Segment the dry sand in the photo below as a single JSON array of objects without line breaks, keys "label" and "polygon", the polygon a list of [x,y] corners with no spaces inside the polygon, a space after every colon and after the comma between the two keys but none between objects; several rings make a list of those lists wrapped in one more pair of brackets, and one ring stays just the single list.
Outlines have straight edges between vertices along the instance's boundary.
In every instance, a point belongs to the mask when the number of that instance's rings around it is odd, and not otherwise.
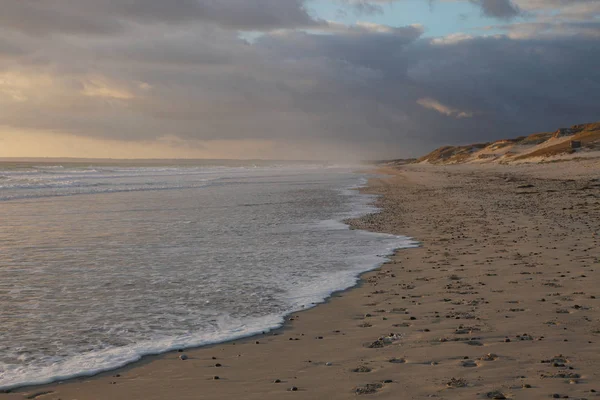
[{"label": "dry sand", "polygon": [[336,295],[327,303],[291,317],[287,326],[279,331],[239,341],[186,351],[187,361],[180,360],[181,352],[148,358],[128,368],[94,377],[0,394],[0,399],[231,399],[416,399],[429,398],[442,399],[493,398],[497,399],[600,398],[600,350],[600,236],[600,162],[588,161],[526,166],[465,166],[443,167],[412,165],[386,171],[389,175],[371,180],[368,191],[384,195],[380,200],[384,212],[353,222],[356,227],[411,236],[423,243],[421,248],[402,250],[380,269],[364,275],[360,287]]}]

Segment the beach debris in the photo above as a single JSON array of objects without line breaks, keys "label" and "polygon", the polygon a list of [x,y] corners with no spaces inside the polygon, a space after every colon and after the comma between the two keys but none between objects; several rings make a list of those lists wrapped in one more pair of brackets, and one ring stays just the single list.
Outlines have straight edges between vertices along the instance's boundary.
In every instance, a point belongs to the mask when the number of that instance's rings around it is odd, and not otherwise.
[{"label": "beach debris", "polygon": [[561,354],[559,354],[549,359],[541,360],[541,363],[549,363],[553,364],[554,367],[564,367],[566,363],[568,363],[569,362],[567,358]]},{"label": "beach debris", "polygon": [[185,354],[181,354],[179,357],[180,360],[187,360],[189,357]]},{"label": "beach debris", "polygon": [[470,334],[476,331],[480,331],[480,328],[469,326],[460,325],[455,331],[454,333],[459,335],[466,334]]},{"label": "beach debris", "polygon": [[352,372],[359,373],[367,373],[372,371],[372,369],[367,366],[363,365],[360,366],[356,368],[352,369]]},{"label": "beach debris", "polygon": [[541,374],[542,379],[543,378],[552,378],[571,379],[577,379],[581,378],[580,374],[576,373],[556,373],[554,374]]},{"label": "beach debris", "polygon": [[521,335],[516,335],[517,338],[522,341],[530,341],[535,339],[530,335],[526,333],[525,333]]},{"label": "beach debris", "polygon": [[468,384],[466,380],[462,378],[456,378],[452,377],[446,384],[446,386],[450,388],[459,388],[468,386]]},{"label": "beach debris", "polygon": [[508,398],[500,391],[496,390],[494,391],[489,392],[486,394],[487,398],[491,399],[500,400],[504,400]]},{"label": "beach debris", "polygon": [[218,380],[221,378],[219,376],[215,376],[214,375],[213,380]]},{"label": "beach debris", "polygon": [[331,366],[334,364],[331,362],[326,362],[325,365],[327,366]]},{"label": "beach debris", "polygon": [[379,383],[368,383],[368,384],[355,388],[355,393],[359,395],[370,394],[377,392],[377,390],[383,387],[383,384]]},{"label": "beach debris", "polygon": [[479,358],[479,360],[484,361],[495,361],[498,357],[499,356],[493,353],[489,353]]},{"label": "beach debris", "polygon": [[395,357],[388,360],[391,363],[395,363],[399,364],[406,363],[406,360],[403,358],[395,358]]}]

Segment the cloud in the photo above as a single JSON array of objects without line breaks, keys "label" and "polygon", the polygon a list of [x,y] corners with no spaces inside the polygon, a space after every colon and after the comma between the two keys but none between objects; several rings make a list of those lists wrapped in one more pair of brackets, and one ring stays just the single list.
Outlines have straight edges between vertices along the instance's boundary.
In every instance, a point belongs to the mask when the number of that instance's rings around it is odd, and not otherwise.
[{"label": "cloud", "polygon": [[171,25],[197,23],[212,24],[231,29],[252,30],[268,30],[272,29],[316,26],[320,23],[309,15],[302,0],[182,0],[170,2],[161,0],[135,0],[123,1],[101,0],[55,0],[51,2],[41,1],[3,0],[0,16],[0,26],[29,34],[40,35],[52,34],[113,35],[129,29],[135,24],[157,23]]},{"label": "cloud", "polygon": [[342,5],[353,10],[357,15],[370,15],[383,14],[384,10],[380,2],[376,2],[371,0],[339,0]]},{"label": "cloud", "polygon": [[421,98],[417,100],[417,104],[421,105],[422,107],[436,111],[441,114],[451,117],[458,118],[470,118],[474,116],[472,112],[458,110],[443,104],[438,101],[434,99],[428,98]]},{"label": "cloud", "polygon": [[482,14],[489,17],[504,19],[510,19],[515,17],[520,14],[520,9],[510,0],[470,0],[471,2],[480,6],[482,11]]},{"label": "cloud", "polygon": [[[564,34],[551,22],[540,32],[541,18],[507,24],[507,35],[479,36],[457,34],[439,38],[424,38],[422,25],[395,27],[364,22],[351,26],[310,18],[302,3],[281,0],[281,9],[265,10],[267,3],[247,0],[247,7],[256,7],[245,17],[236,13],[233,0],[214,2],[184,1],[165,11],[161,4],[137,14],[121,8],[143,3],[55,0],[52,10],[45,10],[45,2],[21,2],[37,11],[9,24],[0,20],[0,120],[4,126],[0,139],[11,140],[5,132],[28,132],[29,143],[46,143],[39,138],[76,138],[82,149],[102,148],[105,155],[119,143],[133,153],[134,144],[155,157],[163,146],[166,154],[201,155],[235,156],[286,157],[396,157],[417,155],[439,145],[480,141],[520,135],[598,119],[600,99],[600,38],[582,31],[594,32],[594,21],[569,19],[562,24],[572,33]],[[194,14],[196,4],[211,4],[231,14],[208,17]],[[268,27],[263,34],[248,42],[234,27]],[[545,13],[541,0],[527,5],[523,0],[514,3],[527,12]],[[63,26],[54,22],[69,14],[76,18]],[[97,29],[87,30],[85,22],[95,21]],[[307,24],[320,29],[293,29]]]}]

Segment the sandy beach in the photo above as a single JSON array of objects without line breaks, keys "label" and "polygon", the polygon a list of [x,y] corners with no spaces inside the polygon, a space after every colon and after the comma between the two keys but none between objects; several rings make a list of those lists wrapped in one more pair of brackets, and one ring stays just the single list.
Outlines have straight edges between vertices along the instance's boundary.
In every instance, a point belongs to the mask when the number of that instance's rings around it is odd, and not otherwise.
[{"label": "sandy beach", "polygon": [[78,400],[97,399],[349,399],[357,397],[379,399],[544,399],[553,398],[590,399],[600,397],[600,279],[600,159],[529,165],[471,165],[449,166],[410,165],[380,170],[386,175],[371,179],[367,192],[382,195],[378,201],[383,212],[351,222],[354,228],[412,236],[422,244],[421,248],[401,250],[378,270],[365,274],[359,287],[334,295],[327,303],[291,316],[283,329],[238,341],[151,357],[123,369],[88,378],[77,379],[0,394],[0,399]]}]

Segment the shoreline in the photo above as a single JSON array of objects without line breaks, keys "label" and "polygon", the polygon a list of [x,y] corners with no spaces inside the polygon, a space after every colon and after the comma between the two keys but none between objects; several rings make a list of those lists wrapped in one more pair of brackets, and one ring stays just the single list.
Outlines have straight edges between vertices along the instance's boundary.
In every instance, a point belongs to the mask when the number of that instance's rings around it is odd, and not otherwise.
[{"label": "shoreline", "polygon": [[[43,388],[47,386],[65,384],[75,382],[80,382],[90,379],[121,373],[146,363],[158,360],[169,355],[179,355],[186,352],[239,342],[250,341],[258,337],[266,335],[279,335],[291,327],[289,317],[295,314],[301,314],[328,303],[334,298],[348,291],[356,289],[362,286],[364,276],[369,273],[380,269],[394,257],[398,251],[419,247],[420,243],[410,237],[397,234],[397,238],[407,242],[405,246],[391,249],[384,255],[377,255],[384,259],[376,265],[354,275],[352,279],[356,281],[351,286],[333,291],[320,301],[311,303],[298,310],[293,311],[281,316],[282,322],[277,326],[272,328],[266,327],[262,331],[211,343],[173,349],[142,355],[136,360],[129,361],[123,365],[104,369],[88,373],[84,372],[63,378],[50,378],[47,382],[28,384],[21,384],[0,388],[0,400],[3,394],[24,393],[29,391],[44,392]],[[375,214],[382,211],[376,204],[380,196],[375,194],[375,201],[360,204],[361,207],[367,207],[368,211],[363,215],[335,221],[346,226],[351,230],[361,230],[365,232],[387,234],[389,233],[360,229],[353,226],[352,222],[371,214]],[[372,178],[365,178],[365,183],[340,190],[345,191],[356,191],[364,195],[368,195],[368,183]],[[356,173],[365,175],[381,175],[385,169],[375,168],[372,173],[365,171]]]},{"label": "shoreline", "polygon": [[366,192],[384,195],[375,202],[382,212],[352,221],[352,227],[394,234],[400,231],[422,242],[422,247],[397,252],[388,263],[361,275],[357,285],[334,294],[316,307],[293,314],[282,327],[271,333],[185,351],[189,359],[181,362],[176,352],[150,357],[118,370],[56,384],[22,388],[11,394],[0,394],[0,399],[99,399],[220,398],[277,399],[285,397],[344,399],[365,393],[377,398],[396,398],[400,392],[407,398],[547,398],[556,395],[590,399],[596,395],[594,383],[600,379],[600,361],[597,277],[593,270],[599,259],[591,249],[598,248],[598,208],[597,163],[575,163],[557,168],[544,166],[505,168],[402,166],[393,176],[372,179]]}]

